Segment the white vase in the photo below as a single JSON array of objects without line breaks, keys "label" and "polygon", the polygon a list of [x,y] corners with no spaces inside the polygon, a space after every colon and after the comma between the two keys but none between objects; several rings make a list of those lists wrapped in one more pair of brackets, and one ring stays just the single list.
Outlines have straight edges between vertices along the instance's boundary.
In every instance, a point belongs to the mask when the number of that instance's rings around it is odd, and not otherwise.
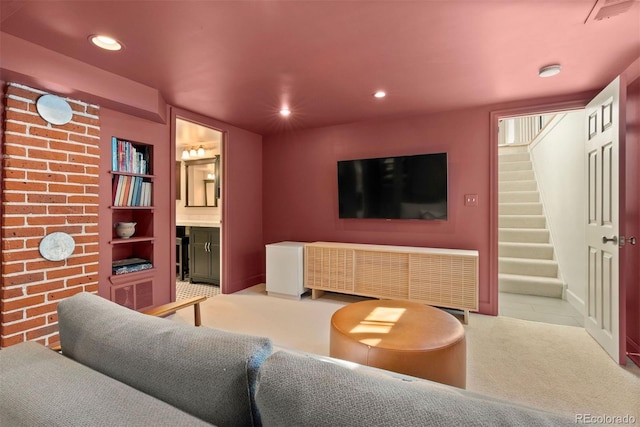
[{"label": "white vase", "polygon": [[138,223],[132,222],[119,222],[114,224],[116,231],[117,236],[124,239],[131,237],[135,232],[135,225]]}]

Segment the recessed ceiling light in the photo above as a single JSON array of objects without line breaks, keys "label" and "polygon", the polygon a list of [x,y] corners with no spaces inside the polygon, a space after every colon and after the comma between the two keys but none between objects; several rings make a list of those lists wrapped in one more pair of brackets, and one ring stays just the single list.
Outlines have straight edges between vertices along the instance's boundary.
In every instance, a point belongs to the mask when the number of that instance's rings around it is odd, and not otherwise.
[{"label": "recessed ceiling light", "polygon": [[280,111],[280,115],[284,116],[285,117],[289,116],[291,113],[291,111],[287,108],[282,108]]},{"label": "recessed ceiling light", "polygon": [[114,51],[118,51],[122,49],[123,45],[115,39],[108,36],[100,35],[92,35],[88,38],[93,44],[103,49]]},{"label": "recessed ceiling light", "polygon": [[539,73],[539,77],[549,77],[554,76],[560,73],[562,67],[558,64],[554,64],[552,65],[551,65],[540,68]]},{"label": "recessed ceiling light", "polygon": [[386,96],[386,92],[382,91],[378,91],[374,93],[373,96],[377,98],[384,98]]}]

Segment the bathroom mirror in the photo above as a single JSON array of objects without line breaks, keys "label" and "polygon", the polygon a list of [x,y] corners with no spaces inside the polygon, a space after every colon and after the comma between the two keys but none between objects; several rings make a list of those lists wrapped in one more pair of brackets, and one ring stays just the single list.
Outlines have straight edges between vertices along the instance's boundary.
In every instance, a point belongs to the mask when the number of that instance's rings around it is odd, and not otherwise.
[{"label": "bathroom mirror", "polygon": [[193,160],[185,160],[186,176],[186,194],[185,207],[214,207],[218,206],[219,188],[219,163],[220,155],[210,158]]}]

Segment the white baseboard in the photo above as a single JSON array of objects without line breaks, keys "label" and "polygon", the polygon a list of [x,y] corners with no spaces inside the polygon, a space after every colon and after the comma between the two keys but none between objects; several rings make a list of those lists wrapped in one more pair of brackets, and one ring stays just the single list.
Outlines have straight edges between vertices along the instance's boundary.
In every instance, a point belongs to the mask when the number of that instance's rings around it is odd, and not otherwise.
[{"label": "white baseboard", "polygon": [[567,300],[580,314],[584,315],[585,313],[585,304],[583,300],[578,297],[569,289],[567,289],[566,294]]}]

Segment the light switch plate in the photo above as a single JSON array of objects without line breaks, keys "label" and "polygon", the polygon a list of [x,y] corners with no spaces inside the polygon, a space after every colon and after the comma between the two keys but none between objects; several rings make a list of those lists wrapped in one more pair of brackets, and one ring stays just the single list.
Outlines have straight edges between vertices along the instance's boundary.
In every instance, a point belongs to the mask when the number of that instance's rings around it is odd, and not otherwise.
[{"label": "light switch plate", "polygon": [[478,206],[478,195],[476,194],[466,194],[464,203],[465,206],[476,207]]}]

